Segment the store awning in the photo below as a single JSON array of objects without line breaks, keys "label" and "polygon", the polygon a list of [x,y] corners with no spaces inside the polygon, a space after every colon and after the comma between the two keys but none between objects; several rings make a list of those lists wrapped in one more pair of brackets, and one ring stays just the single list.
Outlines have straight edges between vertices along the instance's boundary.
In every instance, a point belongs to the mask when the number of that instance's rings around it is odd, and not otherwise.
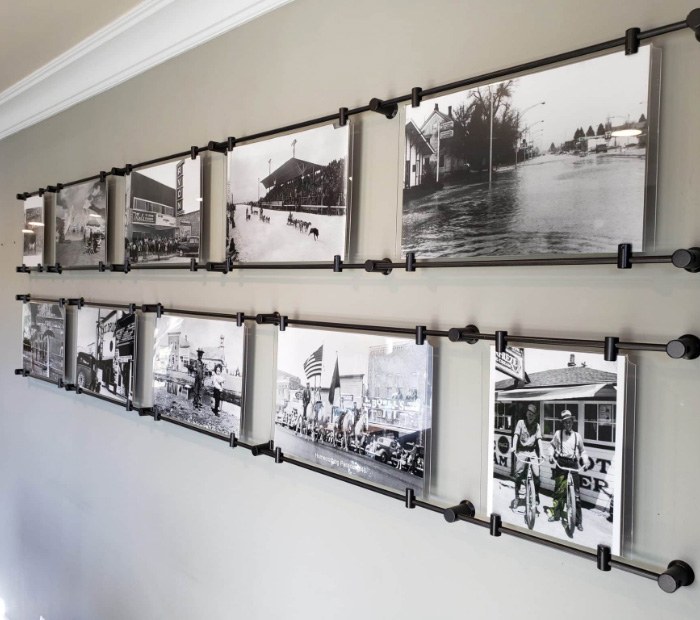
[{"label": "store awning", "polygon": [[505,402],[528,401],[541,401],[574,400],[586,398],[594,398],[598,397],[607,398],[616,393],[615,384],[605,383],[578,386],[557,387],[534,389],[518,389],[497,391],[496,396],[497,401]]}]

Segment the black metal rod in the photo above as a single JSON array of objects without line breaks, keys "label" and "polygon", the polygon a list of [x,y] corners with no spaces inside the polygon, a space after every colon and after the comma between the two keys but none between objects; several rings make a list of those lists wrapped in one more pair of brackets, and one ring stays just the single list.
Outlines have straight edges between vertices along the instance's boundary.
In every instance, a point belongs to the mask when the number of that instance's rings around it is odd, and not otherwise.
[{"label": "black metal rod", "polygon": [[30,372],[30,373],[27,377],[39,380],[53,385],[56,386],[58,385],[57,381],[55,381],[51,379],[34,374]]},{"label": "black metal rod", "polygon": [[[213,431],[193,425],[188,424],[164,414],[161,414],[160,420],[168,422],[178,426],[180,426],[222,441],[229,442],[230,438],[230,435],[225,436],[218,434]],[[237,445],[245,447],[240,441]]]},{"label": "black metal rod", "polygon": [[75,265],[73,266],[61,266],[62,271],[99,271],[99,265]]},{"label": "black metal rod", "polygon": [[125,401],[117,400],[119,399],[109,397],[83,388],[80,392],[80,394],[84,394],[92,397],[102,401],[117,405],[123,408],[125,404]]},{"label": "black metal rod", "polygon": [[[627,39],[623,36],[614,39],[520,64],[426,89],[422,89],[421,98],[481,83],[500,79],[507,76],[545,67],[562,62],[624,46]],[[340,120],[341,114],[340,110],[334,113],[272,129],[236,138],[236,144],[255,140],[324,123]],[[638,34],[638,40],[644,40],[682,30],[689,26],[685,20],[643,31]],[[133,170],[192,155],[190,150],[153,159],[132,165]],[[412,101],[413,91],[403,95],[381,101],[386,105]],[[343,108],[344,118],[371,110],[369,104],[350,109]],[[98,174],[79,180],[62,184],[66,187],[101,178],[103,174]],[[208,146],[198,148],[199,152],[208,151]],[[39,191],[27,193],[27,197],[39,194]],[[106,175],[113,174],[107,171]]]},{"label": "black metal rod", "polygon": [[114,303],[115,304],[109,303],[87,301],[83,301],[82,304],[83,307],[90,307],[108,309],[112,309],[128,311],[132,304]]},{"label": "black metal rod", "polygon": [[[187,310],[167,308],[163,311],[169,315],[173,314],[178,315],[200,317],[211,318],[211,317],[228,320],[236,321],[238,317],[236,313],[226,313],[202,311]],[[244,320],[254,321],[256,317],[253,315],[244,315]]]},{"label": "black metal rod", "polygon": [[132,271],[139,270],[184,270],[191,271],[191,266],[190,261],[186,263],[167,263],[163,264],[153,263],[131,263],[130,266]]}]

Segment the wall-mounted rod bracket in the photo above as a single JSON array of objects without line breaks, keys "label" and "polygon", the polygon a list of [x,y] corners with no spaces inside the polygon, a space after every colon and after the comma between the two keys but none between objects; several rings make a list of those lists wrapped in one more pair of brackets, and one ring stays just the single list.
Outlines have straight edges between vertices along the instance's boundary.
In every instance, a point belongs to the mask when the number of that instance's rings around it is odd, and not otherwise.
[{"label": "wall-mounted rod bracket", "polygon": [[691,566],[685,562],[680,560],[674,560],[669,563],[666,571],[660,574],[657,581],[660,588],[665,592],[672,593],[681,587],[691,585],[694,581],[694,572]]},{"label": "wall-mounted rod bracket", "polygon": [[53,265],[50,265],[46,266],[46,272],[49,273],[53,273],[62,274],[63,270],[62,265],[58,262]]},{"label": "wall-mounted rod bracket", "polygon": [[696,247],[693,247],[688,249],[677,249],[672,255],[672,263],[675,267],[684,269],[691,273],[696,273],[700,272],[700,248]]},{"label": "wall-mounted rod bracket", "polygon": [[696,336],[692,334],[685,334],[674,340],[667,343],[666,348],[666,352],[672,359],[685,359],[689,360],[698,358],[700,355],[700,339]]},{"label": "wall-mounted rod bracket", "polygon": [[700,41],[700,7],[695,9],[691,10],[686,19],[686,23],[689,28],[694,31],[696,40]]},{"label": "wall-mounted rod bracket", "polygon": [[84,306],[84,300],[83,296],[78,298],[69,298],[68,297],[67,302],[69,306],[77,306],[79,310],[80,309]]},{"label": "wall-mounted rod bracket", "polygon": [[165,310],[164,306],[160,303],[154,304],[141,304],[141,311],[144,313],[155,313],[157,318],[159,318],[164,314]]},{"label": "wall-mounted rod bracket", "polygon": [[213,272],[219,272],[224,274],[228,274],[230,272],[232,264],[232,259],[227,259],[222,262],[207,262],[205,267],[206,271]]},{"label": "wall-mounted rod bracket", "polygon": [[393,119],[396,115],[398,111],[398,105],[395,103],[388,103],[378,98],[372,98],[369,103],[369,109],[374,112],[384,115],[388,119]]},{"label": "wall-mounted rod bracket", "polygon": [[480,334],[478,329],[475,325],[471,324],[463,328],[451,328],[448,332],[448,339],[452,342],[465,342],[472,345],[477,343],[479,339],[472,336]]},{"label": "wall-mounted rod bracket", "polygon": [[16,266],[16,272],[19,273],[31,273],[31,269],[26,265],[24,263],[20,266]]},{"label": "wall-mounted rod bracket", "polygon": [[27,303],[29,302],[31,298],[30,294],[19,294],[14,297],[18,301],[22,301],[23,303]]},{"label": "wall-mounted rod bracket", "polygon": [[364,266],[365,271],[369,273],[374,273],[379,272],[386,276],[390,275],[393,269],[392,262],[390,258],[385,258],[381,260],[369,260],[365,261]]},{"label": "wall-mounted rod bracket", "polygon": [[125,260],[123,264],[114,263],[110,265],[110,272],[119,272],[128,273],[131,271],[131,267],[129,259],[125,257]]},{"label": "wall-mounted rod bracket", "polygon": [[273,450],[273,444],[272,440],[267,442],[251,446],[251,452],[253,456],[258,456],[266,453]]},{"label": "wall-mounted rod bracket", "polygon": [[23,368],[19,368],[14,370],[14,374],[17,375],[25,377],[29,376],[29,370]]},{"label": "wall-mounted rod bracket", "polygon": [[444,509],[443,516],[448,523],[452,523],[460,519],[461,516],[472,518],[475,516],[475,507],[469,500],[463,500],[457,505]]}]

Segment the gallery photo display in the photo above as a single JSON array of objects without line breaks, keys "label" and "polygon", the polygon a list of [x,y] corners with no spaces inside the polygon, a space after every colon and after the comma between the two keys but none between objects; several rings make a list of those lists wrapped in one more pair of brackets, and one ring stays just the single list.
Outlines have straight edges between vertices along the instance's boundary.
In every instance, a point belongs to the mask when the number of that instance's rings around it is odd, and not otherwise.
[{"label": "gallery photo display", "polygon": [[637,54],[612,53],[423,101],[419,107],[406,106],[402,190],[402,253],[415,252],[419,258],[442,258],[594,253],[615,253],[619,243],[630,243],[636,251],[645,250],[645,240],[653,231],[654,193],[646,188],[655,186],[655,170],[648,170],[656,123],[650,117],[650,101],[658,87],[651,46],[641,46]]},{"label": "gallery photo display", "polygon": [[133,400],[134,388],[134,367],[136,352],[136,314],[117,309],[87,306],[82,306],[77,314],[77,347],[75,384],[83,390],[108,397],[120,403]]},{"label": "gallery photo display", "polygon": [[228,168],[226,230],[227,256],[236,262],[309,262],[332,261],[335,254],[345,258],[349,219],[351,129],[349,124],[339,127],[329,124],[276,138],[238,146],[228,153]]},{"label": "gallery photo display", "polygon": [[23,368],[32,375],[50,380],[54,382],[64,378],[65,370],[65,309],[58,303],[50,302],[44,303],[30,302],[23,304]]},{"label": "gallery photo display", "polygon": [[170,418],[188,426],[206,429],[227,438],[232,433],[240,437],[244,402],[246,327],[227,320],[185,317],[170,313],[158,319],[155,333],[153,363],[153,407],[165,418]]},{"label": "gallery photo display", "polygon": [[623,448],[627,359],[621,355],[616,362],[605,361],[602,354],[571,351],[508,347],[504,353],[497,353],[491,346],[489,440],[490,451],[488,486],[488,513],[499,514],[504,522],[592,549],[602,544],[610,547],[613,554],[619,555],[621,546],[623,491]]},{"label": "gallery photo display", "polygon": [[44,200],[43,196],[30,196],[24,202],[24,226],[22,231],[23,235],[23,264],[29,267],[33,267],[38,265],[43,262],[44,244],[44,232],[45,228],[44,215]]},{"label": "gallery photo display", "polygon": [[56,193],[56,226],[55,261],[65,267],[92,265],[97,266],[101,260],[106,263],[107,181],[94,180],[63,188]]},{"label": "gallery photo display", "polygon": [[419,346],[412,339],[304,328],[289,328],[278,333],[274,444],[285,454],[303,459],[344,475],[360,477],[377,484],[401,490],[411,488],[417,493],[427,493],[426,465],[429,461],[429,445],[432,414],[433,348],[427,344]]},{"label": "gallery photo display", "polygon": [[190,157],[132,171],[127,178],[127,200],[125,218],[125,256],[132,265],[174,263],[189,263],[192,258],[200,259],[202,188],[202,169],[200,156],[194,159]]}]

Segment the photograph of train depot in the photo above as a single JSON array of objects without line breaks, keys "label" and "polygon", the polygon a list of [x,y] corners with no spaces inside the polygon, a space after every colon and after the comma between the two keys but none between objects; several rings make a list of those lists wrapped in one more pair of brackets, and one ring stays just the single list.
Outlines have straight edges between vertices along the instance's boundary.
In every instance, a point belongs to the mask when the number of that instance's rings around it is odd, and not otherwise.
[{"label": "photograph of train depot", "polygon": [[190,263],[192,258],[200,259],[200,247],[202,192],[202,180],[201,157],[195,159],[187,158],[133,171],[127,177],[127,198],[125,244],[125,256],[132,265],[172,263]]},{"label": "photograph of train depot", "polygon": [[44,218],[44,198],[41,196],[30,196],[24,202],[24,224],[22,232],[23,234],[23,258],[22,263],[29,267],[36,266],[43,262],[44,242],[44,231],[45,227]]},{"label": "photograph of train depot", "polygon": [[77,312],[77,358],[75,383],[84,390],[106,396],[120,403],[133,400],[133,391],[134,363],[136,351],[136,315],[116,309],[98,307],[84,306]]},{"label": "photograph of train depot", "polygon": [[327,125],[259,142],[237,146],[228,154],[228,175],[226,229],[227,256],[236,262],[307,262],[332,261],[335,254],[345,258],[348,223],[350,140],[350,124],[340,127]]},{"label": "photograph of train depot", "polygon": [[[619,243],[630,243],[637,252],[644,249],[647,153],[654,128],[649,123],[650,63],[650,46],[642,46],[634,56],[618,52],[426,100],[417,109],[406,105],[402,225],[402,252],[415,252],[418,257],[460,257],[598,253],[615,253]],[[646,208],[652,214],[653,203]]]},{"label": "photograph of train depot", "polygon": [[87,265],[98,265],[100,261],[106,262],[107,182],[96,180],[62,188],[56,195],[56,241],[55,250],[57,263],[64,267]]},{"label": "photograph of train depot", "polygon": [[168,417],[189,426],[203,428],[226,437],[233,433],[240,437],[244,402],[246,326],[238,327],[233,321],[201,318],[185,317],[170,313],[158,319],[155,334],[153,362],[153,405],[163,417]]},{"label": "photograph of train depot", "polygon": [[620,554],[622,513],[624,412],[625,408],[626,358],[621,357],[615,362],[606,362],[602,354],[571,351],[508,347],[501,355],[491,347],[491,406],[489,443],[493,457],[489,463],[489,487],[487,512],[499,514],[504,522],[593,549],[599,544],[609,546],[614,554]]},{"label": "photograph of train depot", "polygon": [[429,442],[432,417],[432,347],[427,344],[419,346],[411,339],[303,328],[289,328],[278,333],[277,354],[277,380],[274,443],[286,454],[309,461],[347,476],[356,476],[384,486],[402,490],[412,488],[417,494],[427,492],[426,465],[429,461]]},{"label": "photograph of train depot", "polygon": [[64,378],[65,364],[65,310],[57,303],[46,303],[31,302],[23,304],[23,368],[32,375],[48,379],[55,382]]}]

